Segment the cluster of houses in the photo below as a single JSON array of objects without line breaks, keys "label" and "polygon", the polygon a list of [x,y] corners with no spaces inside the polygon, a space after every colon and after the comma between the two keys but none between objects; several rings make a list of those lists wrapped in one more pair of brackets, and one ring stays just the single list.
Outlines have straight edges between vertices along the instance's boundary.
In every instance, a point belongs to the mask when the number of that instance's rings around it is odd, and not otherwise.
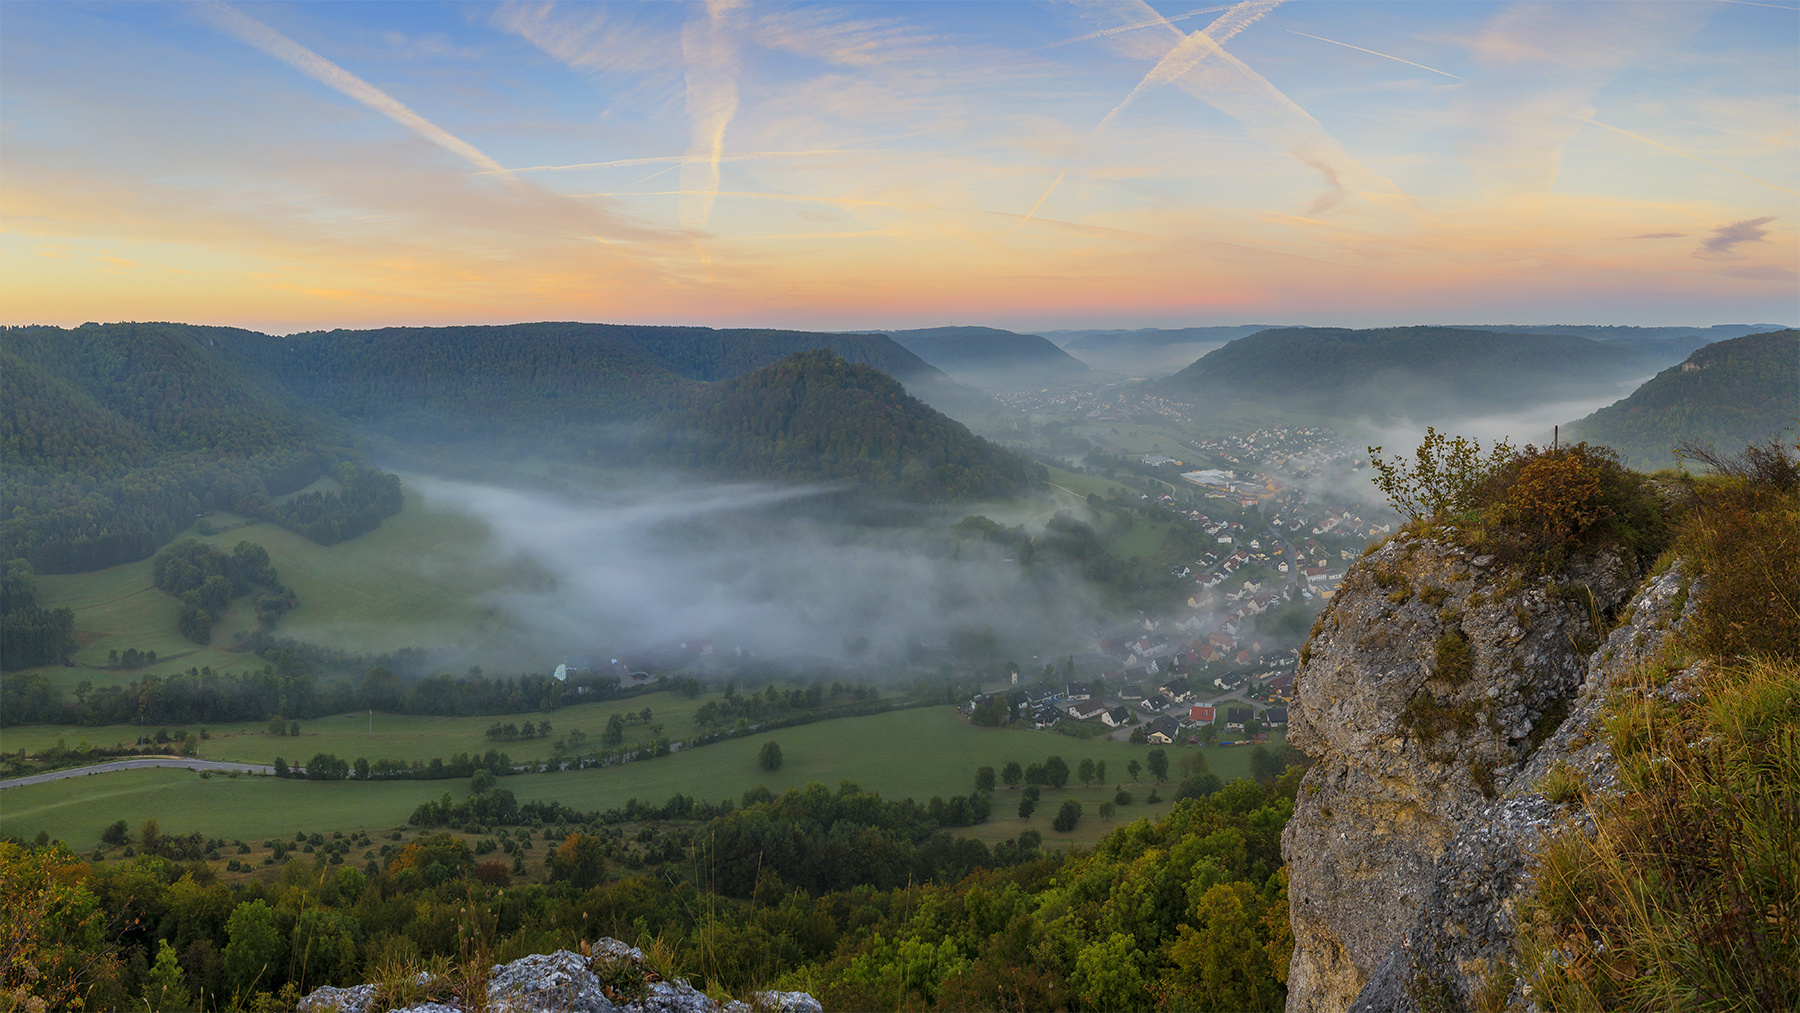
[{"label": "cluster of houses", "polygon": [[[1267,735],[1261,729],[1285,726],[1287,718],[1286,706],[1273,706],[1261,711],[1247,704],[1223,706],[1198,702],[1196,689],[1186,677],[1177,677],[1148,692],[1128,684],[1107,695],[1104,683],[1070,682],[1061,687],[1041,684],[976,695],[963,711],[966,715],[996,704],[1007,713],[1007,721],[1029,721],[1034,729],[1047,730],[1066,720],[1095,721],[1109,728],[1142,725],[1143,740],[1154,745],[1199,742],[1202,726],[1214,726],[1221,734],[1221,741],[1230,742],[1229,732],[1244,732],[1253,721],[1259,726],[1251,737]],[[1242,686],[1245,677],[1238,675],[1234,684]],[[1291,690],[1291,674],[1286,681]]]}]

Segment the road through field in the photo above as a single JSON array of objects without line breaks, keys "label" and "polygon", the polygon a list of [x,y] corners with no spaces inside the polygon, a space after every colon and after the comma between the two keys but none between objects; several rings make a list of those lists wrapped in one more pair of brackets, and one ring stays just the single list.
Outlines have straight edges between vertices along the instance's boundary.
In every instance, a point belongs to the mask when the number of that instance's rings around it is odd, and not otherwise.
[{"label": "road through field", "polygon": [[212,761],[182,757],[140,757],[74,768],[0,781],[0,790],[74,777],[124,770],[164,767],[182,768],[199,771],[205,770],[259,774],[272,774],[275,768],[266,765]]}]

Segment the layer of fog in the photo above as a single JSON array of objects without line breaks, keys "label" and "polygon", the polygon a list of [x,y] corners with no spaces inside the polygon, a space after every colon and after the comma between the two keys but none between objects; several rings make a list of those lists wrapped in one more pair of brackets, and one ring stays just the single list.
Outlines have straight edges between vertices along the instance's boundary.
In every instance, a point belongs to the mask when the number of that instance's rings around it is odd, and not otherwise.
[{"label": "layer of fog", "polygon": [[[837,490],[750,484],[700,484],[674,480],[647,482],[628,490],[553,496],[476,483],[413,479],[407,488],[431,510],[464,512],[487,525],[496,566],[532,566],[550,579],[489,594],[524,632],[522,664],[553,665],[567,655],[603,660],[706,638],[714,642],[714,662],[732,663],[741,649],[757,658],[847,665],[870,670],[942,664],[953,631],[992,630],[999,645],[1029,655],[1075,652],[1102,623],[1101,611],[1077,579],[1034,579],[989,543],[956,539],[942,529],[963,511],[940,515],[933,527],[871,526],[827,519],[831,512],[811,509]],[[1027,517],[994,517],[1016,525]]]},{"label": "layer of fog", "polygon": [[1641,376],[1603,384],[1584,397],[1527,405],[1515,411],[1468,416],[1447,415],[1434,419],[1405,419],[1384,423],[1365,422],[1363,427],[1372,433],[1372,438],[1389,453],[1399,452],[1408,454],[1423,441],[1428,425],[1441,432],[1477,439],[1485,448],[1503,439],[1518,448],[1528,443],[1546,445],[1556,436],[1556,428],[1581,419],[1628,396],[1651,377]]}]

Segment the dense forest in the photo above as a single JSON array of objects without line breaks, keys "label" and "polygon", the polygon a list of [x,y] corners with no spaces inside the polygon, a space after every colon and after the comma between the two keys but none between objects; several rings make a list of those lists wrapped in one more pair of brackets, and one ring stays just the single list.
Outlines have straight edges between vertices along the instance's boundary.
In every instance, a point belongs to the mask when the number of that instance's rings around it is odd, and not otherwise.
[{"label": "dense forest", "polygon": [[668,972],[732,994],[767,985],[810,990],[830,1008],[1041,1009],[1280,1009],[1290,940],[1278,843],[1299,778],[1297,769],[1278,779],[1239,782],[1179,803],[1165,819],[1125,824],[1083,855],[1052,850],[1030,830],[991,848],[975,838],[951,838],[916,802],[891,802],[847,782],[834,791],[817,783],[776,796],[761,788],[716,805],[684,797],[602,813],[580,813],[552,803],[517,803],[479,770],[467,800],[421,805],[410,833],[310,835],[260,842],[278,875],[222,881],[203,858],[253,852],[251,845],[155,825],[107,827],[109,860],[84,861],[59,844],[0,842],[0,903],[14,952],[29,953],[40,974],[27,982],[12,965],[2,986],[19,994],[82,999],[86,1008],[233,1009],[292,1008],[297,997],[321,985],[393,980],[425,968],[498,962],[612,935],[658,949]]},{"label": "dense forest", "polygon": [[270,630],[295,603],[291,590],[282,585],[265,549],[253,543],[241,540],[230,555],[189,537],[172,544],[157,555],[153,567],[153,586],[181,600],[176,629],[190,641],[203,645],[211,642],[212,628],[233,600],[260,591],[254,603],[261,628]]},{"label": "dense forest", "polygon": [[1039,477],[1037,467],[981,438],[909,395],[899,382],[872,367],[847,361],[827,348],[796,354],[719,386],[716,396],[699,401],[683,419],[641,439],[639,446],[653,459],[733,477],[799,480],[850,480],[875,493],[914,501],[933,502],[1009,497],[1023,491]]},{"label": "dense forest", "polygon": [[1566,438],[1608,446],[1625,455],[1630,466],[1646,471],[1675,464],[1674,444],[1686,440],[1713,443],[1720,454],[1733,454],[1746,447],[1775,437],[1800,423],[1800,331],[1787,329],[1722,340],[1697,350],[1684,362],[1661,372],[1624,399],[1562,428]]},{"label": "dense forest", "polygon": [[61,663],[76,649],[73,611],[67,608],[47,609],[38,606],[32,571],[28,562],[22,559],[5,560],[0,577],[0,668],[11,670]]},{"label": "dense forest", "polygon": [[217,341],[249,332],[159,324],[122,324],[66,329],[36,327],[0,331],[0,456],[8,514],[0,523],[0,556],[26,558],[38,573],[79,572],[146,558],[204,513],[222,509],[252,516],[268,516],[275,497],[303,488],[355,453],[350,439],[282,395],[215,355]]},{"label": "dense forest", "polygon": [[[442,447],[498,438],[588,460],[633,453],[625,434],[705,420],[717,428],[677,456],[714,472],[761,478],[844,478],[867,482],[879,493],[929,500],[1001,494],[1025,482],[1024,465],[910,398],[892,377],[943,387],[944,375],[884,335],[560,323],[325,332],[279,337],[231,328],[126,323],[73,328],[17,327],[0,330],[0,454],[8,514],[0,523],[0,558],[24,558],[39,573],[82,572],[146,558],[206,513],[220,510],[275,522],[326,545],[369,531],[401,507],[397,479],[369,468],[367,439],[390,450],[407,441]],[[852,387],[880,375],[886,385],[857,399],[827,398],[823,389],[792,390],[779,395],[802,414],[758,420],[754,396],[776,396],[773,384],[805,381],[802,371],[775,372],[734,388],[728,383],[790,354],[825,346],[860,370]],[[817,427],[840,424],[876,398],[900,399],[878,420],[840,437]],[[798,463],[794,447],[828,445],[833,460],[812,469]],[[287,497],[321,478],[335,478],[339,487]]]},{"label": "dense forest", "polygon": [[1630,379],[1678,360],[1690,347],[1654,342],[1601,342],[1573,335],[1497,333],[1489,330],[1440,327],[1406,327],[1363,330],[1332,328],[1272,328],[1229,342],[1167,379],[1155,382],[1155,389],[1173,396],[1210,398],[1238,394],[1284,397],[1321,411],[1424,416],[1448,411],[1500,410],[1590,394],[1596,383]]},{"label": "dense forest", "polygon": [[553,428],[596,426],[678,407],[700,384],[741,375],[794,352],[827,345],[845,357],[903,377],[936,372],[912,354],[880,335],[824,335],[790,331],[628,326],[579,323],[532,324],[314,332],[281,337],[245,334],[231,343],[228,353],[262,370],[308,402],[358,424],[405,440],[436,442],[482,436],[535,434]]},{"label": "dense forest", "polygon": [[189,724],[268,720],[272,714],[302,719],[354,710],[378,709],[385,712],[433,715],[478,715],[549,711],[559,708],[571,686],[588,688],[583,701],[622,698],[616,677],[583,676],[566,685],[548,675],[488,676],[476,669],[459,676],[446,673],[406,680],[387,667],[373,664],[356,676],[318,674],[283,642],[271,642],[259,651],[269,663],[254,671],[226,672],[199,667],[165,676],[150,674],[120,685],[86,688],[74,699],[55,689],[41,674],[9,675],[0,691],[0,721],[7,725],[52,723],[94,725],[134,723]]}]

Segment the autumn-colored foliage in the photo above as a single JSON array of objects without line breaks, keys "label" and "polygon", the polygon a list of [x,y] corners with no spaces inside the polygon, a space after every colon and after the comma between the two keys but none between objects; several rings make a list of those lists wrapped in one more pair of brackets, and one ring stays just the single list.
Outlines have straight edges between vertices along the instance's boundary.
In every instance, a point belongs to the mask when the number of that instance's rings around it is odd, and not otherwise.
[{"label": "autumn-colored foliage", "polygon": [[1584,445],[1551,449],[1519,461],[1509,485],[1494,510],[1501,524],[1531,538],[1540,549],[1574,542],[1587,528],[1612,513],[1602,501],[1601,482],[1594,463],[1596,456]]}]

